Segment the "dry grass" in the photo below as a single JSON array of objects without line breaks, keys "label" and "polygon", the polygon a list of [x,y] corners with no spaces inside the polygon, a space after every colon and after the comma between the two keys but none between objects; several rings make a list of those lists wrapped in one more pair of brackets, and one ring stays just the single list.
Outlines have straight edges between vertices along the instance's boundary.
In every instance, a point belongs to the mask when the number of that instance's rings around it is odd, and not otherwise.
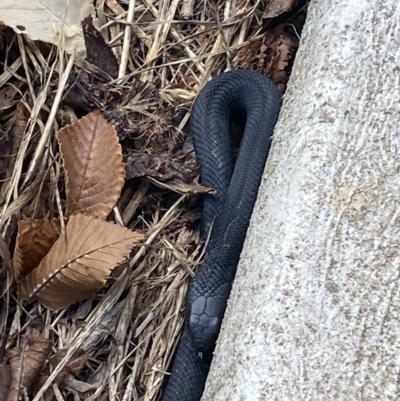
[{"label": "dry grass", "polygon": [[[162,384],[184,316],[184,300],[189,279],[201,259],[202,246],[197,229],[199,214],[196,177],[198,171],[190,147],[186,126],[189,116],[191,103],[199,90],[209,78],[228,68],[256,68],[272,77],[283,92],[297,42],[295,33],[300,30],[304,19],[303,1],[298,10],[281,20],[265,19],[268,1],[230,0],[223,2],[184,0],[105,0],[96,2],[101,34],[111,46],[119,64],[117,75],[111,80],[96,66],[3,29],[0,34],[2,72],[0,76],[0,89],[13,87],[14,95],[4,100],[4,93],[0,91],[0,176],[2,180],[0,196],[0,247],[2,287],[0,326],[3,362],[7,362],[7,352],[20,344],[33,323],[41,322],[43,332],[53,343],[51,358],[62,349],[67,350],[59,364],[46,363],[33,401],[44,399],[131,400],[155,401]],[[18,221],[25,216],[37,218],[62,216],[65,196],[63,172],[55,136],[57,129],[97,107],[116,125],[123,146],[125,159],[133,171],[114,213],[116,219],[135,229],[146,230],[147,241],[122,268],[118,268],[106,287],[94,299],[58,312],[51,312],[37,303],[25,305],[17,298],[10,268]],[[56,379],[79,348],[89,356],[84,368],[75,372],[64,382]]]}]

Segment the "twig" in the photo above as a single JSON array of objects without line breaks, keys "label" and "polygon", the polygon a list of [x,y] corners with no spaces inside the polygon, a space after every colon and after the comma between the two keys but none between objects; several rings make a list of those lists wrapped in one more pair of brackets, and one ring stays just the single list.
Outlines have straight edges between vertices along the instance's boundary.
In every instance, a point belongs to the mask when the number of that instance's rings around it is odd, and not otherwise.
[{"label": "twig", "polygon": [[181,7],[180,17],[185,20],[189,19],[193,17],[194,8],[195,0],[183,0],[182,9]]},{"label": "twig", "polygon": [[22,63],[22,59],[20,56],[11,66],[6,68],[4,72],[0,75],[0,88],[12,77],[14,72],[16,71],[21,67]]},{"label": "twig", "polygon": [[27,174],[23,182],[24,186],[31,177],[37,166],[41,161],[41,157],[43,153],[45,147],[48,142],[50,133],[52,129],[54,120],[62,98],[63,94],[68,78],[73,66],[75,58],[75,51],[70,57],[65,70],[62,75],[60,80],[58,89],[43,133],[36,148],[34,156],[32,161],[27,172]]},{"label": "twig", "polygon": [[119,70],[118,78],[122,78],[126,73],[126,69],[129,58],[130,43],[131,37],[131,31],[132,29],[131,24],[133,20],[135,8],[135,4],[136,0],[130,0],[129,5],[127,17],[126,22],[127,20],[127,25],[125,26],[123,46]]}]

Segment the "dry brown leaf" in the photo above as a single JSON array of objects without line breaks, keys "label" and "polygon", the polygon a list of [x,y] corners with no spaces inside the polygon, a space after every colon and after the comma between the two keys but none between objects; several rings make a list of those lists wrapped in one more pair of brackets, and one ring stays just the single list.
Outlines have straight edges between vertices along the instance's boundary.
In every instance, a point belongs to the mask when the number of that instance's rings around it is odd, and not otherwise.
[{"label": "dry brown leaf", "polygon": [[284,95],[290,74],[290,70],[293,63],[295,54],[298,47],[298,40],[288,35],[284,30],[284,25],[279,25],[277,28],[266,33],[262,41],[258,40],[250,43],[242,48],[237,55],[237,59],[240,66],[244,68],[256,70],[270,78],[277,86],[280,92]]},{"label": "dry brown leaf", "polygon": [[[54,383],[57,384],[60,389],[64,388],[69,383],[73,380],[83,367],[88,359],[88,354],[83,350],[80,347],[66,364],[59,373],[54,380]],[[54,367],[58,365],[62,360],[65,356],[68,350],[66,347],[57,351],[52,360]],[[54,394],[53,387],[49,387],[45,393],[43,400],[46,401],[50,401],[54,399]],[[43,375],[38,382],[36,386],[34,386],[34,394],[36,394],[48,378],[48,375]]]},{"label": "dry brown leaf", "polygon": [[6,110],[14,105],[14,98],[18,92],[17,87],[9,85],[11,86],[6,86],[0,90],[0,111]]},{"label": "dry brown leaf", "polygon": [[14,126],[10,141],[2,142],[8,137],[5,134],[0,142],[0,174],[4,172],[5,176],[4,181],[1,176],[0,178],[3,182],[0,185],[0,200],[4,199],[9,183],[9,179],[12,175],[15,162],[20,147],[27,122],[29,118],[29,114],[23,103],[19,103],[16,109]]},{"label": "dry brown leaf", "polygon": [[[6,268],[11,270],[12,263],[11,262],[11,255],[10,253],[8,244],[5,239],[1,234],[0,237],[0,260]],[[2,276],[7,272],[2,269],[0,269],[0,281],[2,277]]]},{"label": "dry brown leaf", "polygon": [[59,220],[55,219],[51,220],[43,219],[34,220],[30,218],[25,219],[20,221],[18,225],[18,234],[14,251],[13,264],[14,277],[17,280],[31,272],[34,268],[38,266],[40,262],[49,251],[59,236],[60,230],[60,225]]},{"label": "dry brown leaf", "polygon": [[102,35],[96,29],[93,24],[92,16],[87,16],[82,22],[83,35],[84,37],[87,54],[87,61],[95,65],[103,71],[113,78],[117,78],[119,69],[118,62],[111,48],[105,41]]},{"label": "dry brown leaf", "polygon": [[267,54],[265,68],[265,72],[278,87],[283,94],[286,88],[290,73],[290,67],[293,62],[296,51],[298,47],[298,42],[286,34],[282,33],[276,36],[272,33],[268,33],[265,38],[263,51]]},{"label": "dry brown leaf", "polygon": [[11,144],[5,131],[3,131],[0,126],[0,180],[4,179],[3,178],[3,175],[9,171],[9,163],[10,155],[12,151],[12,144]]},{"label": "dry brown leaf", "polygon": [[[71,358],[60,372],[56,379],[57,384],[62,387],[75,378],[75,377],[80,371],[83,367],[88,358],[88,355],[83,349],[79,348],[74,354],[72,358]],[[64,348],[58,351],[55,355],[53,359],[55,364],[58,365],[63,359],[67,353],[68,349]]]},{"label": "dry brown leaf", "polygon": [[30,116],[29,112],[23,103],[19,103],[16,109],[15,122],[14,124],[13,137],[12,153],[16,155],[14,157],[15,159],[19,150],[24,134]]},{"label": "dry brown leaf", "polygon": [[20,347],[15,347],[9,351],[9,356],[11,371],[11,382],[7,401],[17,401],[24,398],[22,396],[23,392],[29,392],[33,382],[37,379],[38,375],[51,351],[52,341],[44,337],[44,335],[37,332],[26,337],[22,342]]},{"label": "dry brown leaf", "polygon": [[94,14],[94,8],[92,0],[70,0],[66,1],[40,0],[27,1],[23,0],[2,0],[0,3],[0,12],[2,22],[11,27],[19,34],[24,34],[32,40],[38,40],[58,46],[62,46],[63,50],[69,54],[76,53],[77,57],[81,58],[85,58],[85,50],[83,42],[82,33],[79,24],[84,17],[90,14]]},{"label": "dry brown leaf", "polygon": [[65,237],[60,237],[54,244],[50,251],[44,258],[37,268],[21,279],[18,290],[22,299],[37,299],[44,305],[54,310],[66,307],[75,302],[89,298],[104,284],[111,271],[128,256],[132,247],[144,239],[144,235],[103,220],[81,214],[77,214],[70,217],[66,227]]},{"label": "dry brown leaf", "polygon": [[68,216],[74,213],[84,213],[102,218],[106,218],[116,204],[124,184],[125,174],[121,148],[116,131],[112,125],[103,117],[98,110],[87,115],[73,124],[63,127],[57,134],[66,173],[67,183],[67,190],[66,215]]},{"label": "dry brown leaf", "polygon": [[148,179],[157,186],[180,194],[211,194],[215,195],[216,193],[215,189],[206,187],[195,183],[196,182],[189,183],[185,183],[177,180],[173,180],[166,182],[159,181],[153,178]]},{"label": "dry brown leaf", "polygon": [[127,157],[126,164],[126,172],[128,180],[138,177],[150,177],[165,182],[175,180],[185,183],[191,183],[198,173],[198,165],[195,160],[191,158],[187,159],[184,158],[172,160],[168,155],[142,154],[134,154]]},{"label": "dry brown leaf", "polygon": [[6,365],[3,363],[1,364],[0,365],[0,401],[6,401],[9,390],[11,378],[10,377],[10,366]]},{"label": "dry brown leaf", "polygon": [[268,4],[268,6],[263,16],[265,18],[273,18],[277,17],[285,12],[292,10],[297,4],[299,0],[270,0]]}]

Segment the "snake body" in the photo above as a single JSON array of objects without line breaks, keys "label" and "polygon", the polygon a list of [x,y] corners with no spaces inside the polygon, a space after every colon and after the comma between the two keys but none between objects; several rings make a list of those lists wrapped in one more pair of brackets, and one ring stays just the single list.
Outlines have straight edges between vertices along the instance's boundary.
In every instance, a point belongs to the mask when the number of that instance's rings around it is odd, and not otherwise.
[{"label": "snake body", "polygon": [[[208,371],[208,361],[203,358],[211,359],[243,245],[271,142],[273,131],[279,112],[281,102],[279,93],[275,85],[267,78],[257,72],[245,70],[234,70],[220,75],[208,82],[200,92],[194,104],[190,121],[190,127],[193,137],[203,185],[216,189],[216,195],[205,195],[201,220],[201,235],[204,240],[210,231],[209,241],[202,265],[198,269],[189,287],[187,308],[189,316],[186,323],[172,363],[171,374],[167,382],[162,401],[200,401]],[[239,116],[246,118],[238,155],[235,160],[229,135],[231,124]]]}]

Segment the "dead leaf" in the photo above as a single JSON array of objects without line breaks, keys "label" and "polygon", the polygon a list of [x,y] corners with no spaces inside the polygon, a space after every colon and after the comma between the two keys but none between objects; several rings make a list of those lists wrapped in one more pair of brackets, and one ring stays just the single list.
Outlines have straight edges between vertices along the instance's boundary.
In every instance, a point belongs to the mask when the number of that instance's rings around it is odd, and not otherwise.
[{"label": "dead leaf", "polygon": [[103,117],[98,110],[87,115],[73,124],[63,127],[57,134],[67,178],[67,190],[66,215],[68,216],[74,213],[84,213],[102,218],[106,218],[116,204],[124,184],[125,174],[121,148],[115,128]]},{"label": "dead leaf", "polygon": [[277,86],[280,92],[284,95],[291,69],[298,46],[298,40],[290,36],[284,29],[284,25],[279,25],[273,30],[266,33],[263,39],[251,42],[240,50],[237,55],[238,64],[245,69],[249,69],[256,70],[270,78]]},{"label": "dead leaf", "polygon": [[[10,169],[9,167],[10,155],[12,151],[12,145],[6,132],[2,130],[0,125],[0,180],[3,180],[3,176],[4,176],[8,173]],[[2,200],[0,197],[0,201]]]},{"label": "dead leaf", "polygon": [[57,46],[62,46],[63,50],[70,54],[77,50],[77,55],[81,57],[85,57],[85,47],[81,28],[80,24],[84,17],[94,13],[94,8],[91,0],[32,0],[28,1],[24,0],[1,0],[0,5],[0,9],[1,21],[8,26],[12,27],[18,34],[26,34],[31,40],[39,40],[53,44]]},{"label": "dead leaf", "polygon": [[297,4],[299,0],[270,0],[268,4],[267,8],[263,16],[263,18],[273,18],[277,17],[285,12],[292,10]]},{"label": "dead leaf", "polygon": [[1,364],[0,365],[0,401],[6,401],[9,390],[11,380],[10,373],[10,366],[6,365],[3,363]]},{"label": "dead leaf", "polygon": [[0,111],[6,110],[14,105],[14,99],[16,95],[18,92],[17,88],[14,86],[9,85],[5,87],[0,90]]},{"label": "dead leaf", "polygon": [[185,183],[180,181],[174,180],[169,181],[164,183],[153,178],[148,179],[157,186],[180,194],[211,194],[216,195],[216,189],[206,187],[195,183],[196,182],[189,183]]},{"label": "dead leaf", "polygon": [[30,218],[25,219],[20,221],[18,225],[18,232],[15,249],[14,248],[13,265],[14,276],[16,280],[18,280],[29,273],[38,266],[41,261],[48,252],[58,238],[60,231],[60,222],[56,219],[51,220],[43,219],[34,220]]},{"label": "dead leaf", "polygon": [[[74,354],[57,376],[56,381],[61,388],[68,384],[72,380],[76,377],[88,359],[88,355],[83,349],[79,348]],[[58,365],[63,359],[67,353],[68,349],[64,348],[58,351],[55,355],[53,359],[54,365]]]},{"label": "dead leaf", "polygon": [[[0,175],[4,170],[5,174],[5,179],[4,179],[0,189],[0,199],[3,199],[7,191],[17,155],[18,153],[29,117],[29,113],[23,103],[20,103],[16,109],[13,132],[10,136],[10,141],[6,142],[6,146],[4,149],[1,143],[2,141],[0,139],[0,155],[4,156],[8,155],[3,160],[0,156]],[[3,140],[6,139],[6,135],[4,135]]]},{"label": "dead leaf", "polygon": [[13,348],[9,352],[9,358],[11,370],[11,382],[7,401],[17,401],[24,398],[22,396],[24,392],[29,392],[33,382],[37,379],[38,375],[51,351],[52,345],[52,341],[44,337],[44,335],[38,332],[35,332],[30,335],[25,337],[21,343],[21,346]]},{"label": "dead leaf", "polygon": [[13,135],[13,139],[12,152],[15,156],[14,157],[15,159],[19,150],[24,134],[30,115],[30,114],[26,107],[23,103],[19,103],[17,107],[14,126]]},{"label": "dead leaf", "polygon": [[81,214],[77,214],[70,217],[66,227],[65,237],[60,237],[54,244],[50,251],[36,268],[26,276],[22,277],[18,287],[19,295],[24,299],[37,299],[44,305],[54,310],[66,307],[75,302],[89,298],[105,283],[111,271],[129,255],[131,248],[144,239],[144,235],[103,220]]},{"label": "dead leaf", "polygon": [[[60,389],[65,388],[78,374],[85,364],[88,358],[88,354],[83,350],[79,348],[58,374],[54,380],[54,383],[57,384]],[[57,351],[57,352],[51,360],[53,367],[57,366],[61,362],[65,356],[69,348],[64,348]],[[54,393],[53,388],[51,385],[46,391],[43,397],[43,401],[50,401],[54,399]],[[36,394],[49,377],[48,375],[43,375],[40,380],[34,388],[34,394]]]},{"label": "dead leaf", "polygon": [[87,54],[87,61],[95,65],[103,71],[113,78],[117,78],[119,69],[118,62],[113,52],[101,34],[97,31],[93,25],[93,21],[91,16],[87,16],[82,22],[82,26],[86,48]]},{"label": "dead leaf", "polygon": [[0,235],[0,262],[2,262],[6,268],[11,270],[11,257],[8,244],[7,243],[2,235]]},{"label": "dead leaf", "polygon": [[[93,384],[74,379],[68,383],[68,388],[76,391],[83,394],[88,392],[92,392],[96,390],[97,386],[94,382]],[[49,400],[47,401],[51,401],[53,400]]]},{"label": "dead leaf", "polygon": [[150,177],[164,182],[172,180],[182,181],[184,183],[191,183],[198,174],[198,163],[192,158],[187,160],[182,156],[181,160],[172,160],[169,155],[141,154],[133,154],[128,157],[126,161],[126,171],[127,179],[132,179],[138,177]]},{"label": "dead leaf", "polygon": [[265,62],[264,70],[267,76],[277,85],[282,94],[286,89],[286,88],[290,74],[290,68],[293,63],[295,54],[298,47],[298,42],[283,32],[278,35],[275,35],[271,32],[266,35],[264,43],[265,43],[264,51],[267,56]]},{"label": "dead leaf", "polygon": [[181,80],[176,83],[169,84],[160,90],[159,94],[162,99],[170,103],[174,104],[175,101],[186,103],[194,100],[198,91],[199,83],[197,78],[192,75],[187,75],[183,76]]}]

